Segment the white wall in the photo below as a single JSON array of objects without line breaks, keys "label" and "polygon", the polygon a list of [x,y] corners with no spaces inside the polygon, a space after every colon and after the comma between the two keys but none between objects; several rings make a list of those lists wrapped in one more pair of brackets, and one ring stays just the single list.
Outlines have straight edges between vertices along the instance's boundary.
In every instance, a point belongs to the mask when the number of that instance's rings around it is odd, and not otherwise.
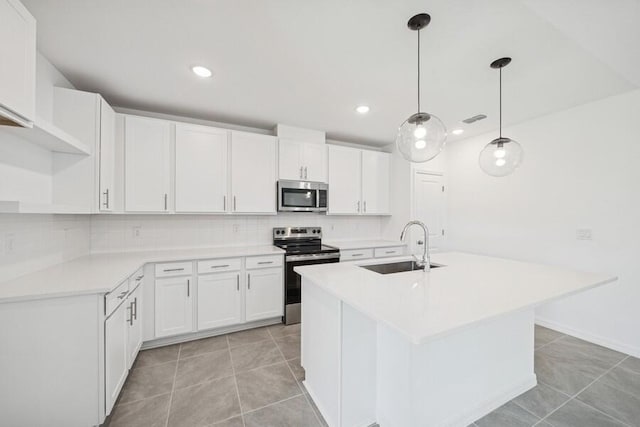
[{"label": "white wall", "polygon": [[[319,226],[323,228],[323,241],[347,239],[376,239],[380,237],[380,217],[330,216],[315,214],[282,213],[275,216],[237,216],[213,215],[93,215],[91,223],[91,246],[93,252],[127,251],[241,245],[271,245],[273,240],[272,228],[282,226]],[[140,236],[135,236],[137,230]]]},{"label": "white wall", "polygon": [[[521,142],[525,153],[524,163],[513,175],[503,178],[493,178],[482,173],[477,164],[478,154],[486,143],[495,137],[494,133],[457,142],[447,148],[449,248],[516,259],[540,262],[588,271],[607,272],[621,277],[618,282],[540,308],[537,313],[538,320],[575,335],[639,356],[640,350],[640,232],[640,89],[626,94],[609,98],[543,117],[505,129],[502,133]],[[576,229],[592,228],[593,241],[576,240]]]}]

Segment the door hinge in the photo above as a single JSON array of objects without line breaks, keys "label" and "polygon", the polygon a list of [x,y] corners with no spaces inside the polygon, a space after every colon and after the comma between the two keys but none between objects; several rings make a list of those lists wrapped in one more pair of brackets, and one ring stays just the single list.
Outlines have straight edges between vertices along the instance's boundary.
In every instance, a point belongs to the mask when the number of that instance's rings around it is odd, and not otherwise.
[{"label": "door hinge", "polygon": [[445,190],[445,186],[443,184],[442,188],[442,192],[446,191]]}]

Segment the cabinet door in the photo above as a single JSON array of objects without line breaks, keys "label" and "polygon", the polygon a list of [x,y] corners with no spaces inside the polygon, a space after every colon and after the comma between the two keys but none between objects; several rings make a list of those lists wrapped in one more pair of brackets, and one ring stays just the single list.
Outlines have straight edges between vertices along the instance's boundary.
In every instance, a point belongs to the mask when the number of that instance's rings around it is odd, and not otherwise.
[{"label": "cabinet door", "polygon": [[240,213],[276,213],[276,183],[277,179],[276,138],[271,136],[238,132],[232,132],[231,149],[231,183],[232,193],[231,207],[233,212]]},{"label": "cabinet door", "polygon": [[128,370],[127,357],[127,325],[126,320],[128,303],[124,302],[105,321],[105,382],[106,414],[110,413],[126,378]]},{"label": "cabinet door", "polygon": [[198,278],[198,291],[197,296],[198,316],[198,321],[197,328],[199,331],[228,325],[238,324],[242,322],[241,313],[242,303],[240,281],[240,272],[236,273],[228,273],[201,275]]},{"label": "cabinet door", "polygon": [[269,268],[271,269],[251,270],[246,273],[247,286],[246,289],[246,321],[251,321],[282,316],[284,307],[283,280],[282,268]]},{"label": "cabinet door", "polygon": [[163,212],[169,210],[170,171],[171,151],[170,143],[171,137],[171,123],[166,121],[130,116],[126,116],[125,121],[125,210],[132,212]]},{"label": "cabinet door", "polygon": [[326,156],[327,148],[325,144],[320,144],[308,143],[303,145],[303,155],[302,162],[304,169],[305,180],[319,182],[327,182],[326,172],[327,168]]},{"label": "cabinet door", "polygon": [[301,162],[302,158],[303,144],[298,142],[284,139],[279,140],[279,179],[292,180],[300,180],[304,179],[304,170]]},{"label": "cabinet door", "polygon": [[390,155],[386,153],[363,150],[362,153],[362,213],[367,214],[385,214],[390,211],[389,200],[390,160]]},{"label": "cabinet door", "polygon": [[99,169],[99,211],[112,211],[115,198],[114,190],[115,186],[115,112],[101,97],[99,102],[100,114]]},{"label": "cabinet door", "polygon": [[361,210],[361,150],[346,147],[334,146],[332,145],[328,147],[328,154],[329,187],[328,194],[329,198],[328,211],[331,214],[358,214]]},{"label": "cabinet door", "polygon": [[157,338],[189,332],[193,331],[193,305],[191,287],[191,277],[172,277],[166,278],[156,279],[155,288],[155,332]]},{"label": "cabinet door", "polygon": [[0,124],[15,123],[22,125],[28,125],[35,120],[35,86],[36,56],[36,21],[24,6],[17,0],[0,0],[0,52]]},{"label": "cabinet door", "polygon": [[228,130],[181,124],[176,124],[176,160],[175,206],[176,212],[225,212],[227,205],[227,188],[228,158],[227,154],[228,138]]},{"label": "cabinet door", "polygon": [[130,294],[126,302],[127,308],[127,323],[128,329],[127,352],[127,365],[130,369],[135,360],[142,344],[143,331],[142,324],[142,286],[138,286],[135,291]]}]

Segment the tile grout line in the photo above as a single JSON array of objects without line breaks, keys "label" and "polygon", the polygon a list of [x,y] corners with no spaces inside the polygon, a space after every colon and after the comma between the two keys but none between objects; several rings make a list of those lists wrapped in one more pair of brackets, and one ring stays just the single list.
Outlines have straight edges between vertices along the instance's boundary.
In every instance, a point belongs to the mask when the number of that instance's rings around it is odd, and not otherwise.
[{"label": "tile grout line", "polygon": [[177,375],[178,367],[182,345],[180,344],[178,351],[177,360],[174,362],[176,363],[173,380],[172,385],[171,392],[168,405],[166,422],[165,423],[165,427],[168,427],[171,409],[174,394],[175,386]]},{"label": "tile grout line", "polygon": [[243,415],[250,414],[260,410],[286,402],[295,398],[297,398],[303,396],[303,393],[300,393],[272,403],[259,407],[250,410],[244,413]]},{"label": "tile grout line", "polygon": [[242,408],[242,404],[239,393],[239,390],[235,368],[233,362],[233,358],[230,344],[229,340],[228,335],[226,335],[227,345],[227,349],[229,353],[230,360],[236,393],[236,397],[238,398],[239,407],[240,411],[240,416],[243,426],[243,427],[247,427],[246,426],[244,418],[244,413]]},{"label": "tile grout line", "polygon": [[[317,421],[319,426],[323,426],[323,422],[320,420],[318,415],[312,405],[310,401],[310,397],[305,392],[300,381],[296,377],[290,365],[272,334],[270,330],[268,331],[275,343],[278,349],[285,360],[285,364],[286,363],[289,370],[293,376],[299,388],[302,392],[302,394],[314,415],[314,416]],[[300,359],[301,361],[301,356]]]},{"label": "tile grout line", "polygon": [[560,336],[559,336],[548,342],[539,346],[540,347],[535,347],[534,350],[535,351],[539,350],[547,346],[560,340],[569,335],[564,334]]},{"label": "tile grout line", "polygon": [[546,420],[553,414],[573,400],[575,400],[596,411],[609,417],[625,426],[630,427],[628,424],[611,415],[588,404],[577,399],[579,395],[593,385],[599,380],[609,373],[621,364],[631,356],[625,354],[625,357],[613,366],[607,370],[591,382],[586,386],[573,395],[564,403],[554,410],[548,414],[537,423],[534,426],[539,424],[543,421],[547,422]]}]

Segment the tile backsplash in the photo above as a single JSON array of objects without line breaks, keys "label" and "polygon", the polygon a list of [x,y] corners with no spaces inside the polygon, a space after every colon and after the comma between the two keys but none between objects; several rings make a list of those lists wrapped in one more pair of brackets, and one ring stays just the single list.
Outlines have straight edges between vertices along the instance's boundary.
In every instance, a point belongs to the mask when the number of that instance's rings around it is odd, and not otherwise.
[{"label": "tile backsplash", "polygon": [[97,215],[92,217],[91,226],[91,251],[97,253],[102,252],[148,250],[220,246],[253,245],[272,244],[272,228],[282,226],[320,226],[323,230],[323,240],[380,239],[381,229],[381,221],[379,217],[349,216],[329,216],[318,214],[285,213],[274,216],[174,215],[169,216],[153,215]]},{"label": "tile backsplash", "polygon": [[0,214],[0,281],[7,280],[69,260],[90,252],[91,218],[85,215],[12,214]]},{"label": "tile backsplash", "polygon": [[381,217],[331,216],[315,214],[284,213],[276,216],[156,215],[59,215],[37,214],[0,214],[0,281],[7,280],[91,253],[204,247],[272,244],[272,227],[285,226],[320,226],[323,230],[323,240],[378,239],[381,234]]}]

